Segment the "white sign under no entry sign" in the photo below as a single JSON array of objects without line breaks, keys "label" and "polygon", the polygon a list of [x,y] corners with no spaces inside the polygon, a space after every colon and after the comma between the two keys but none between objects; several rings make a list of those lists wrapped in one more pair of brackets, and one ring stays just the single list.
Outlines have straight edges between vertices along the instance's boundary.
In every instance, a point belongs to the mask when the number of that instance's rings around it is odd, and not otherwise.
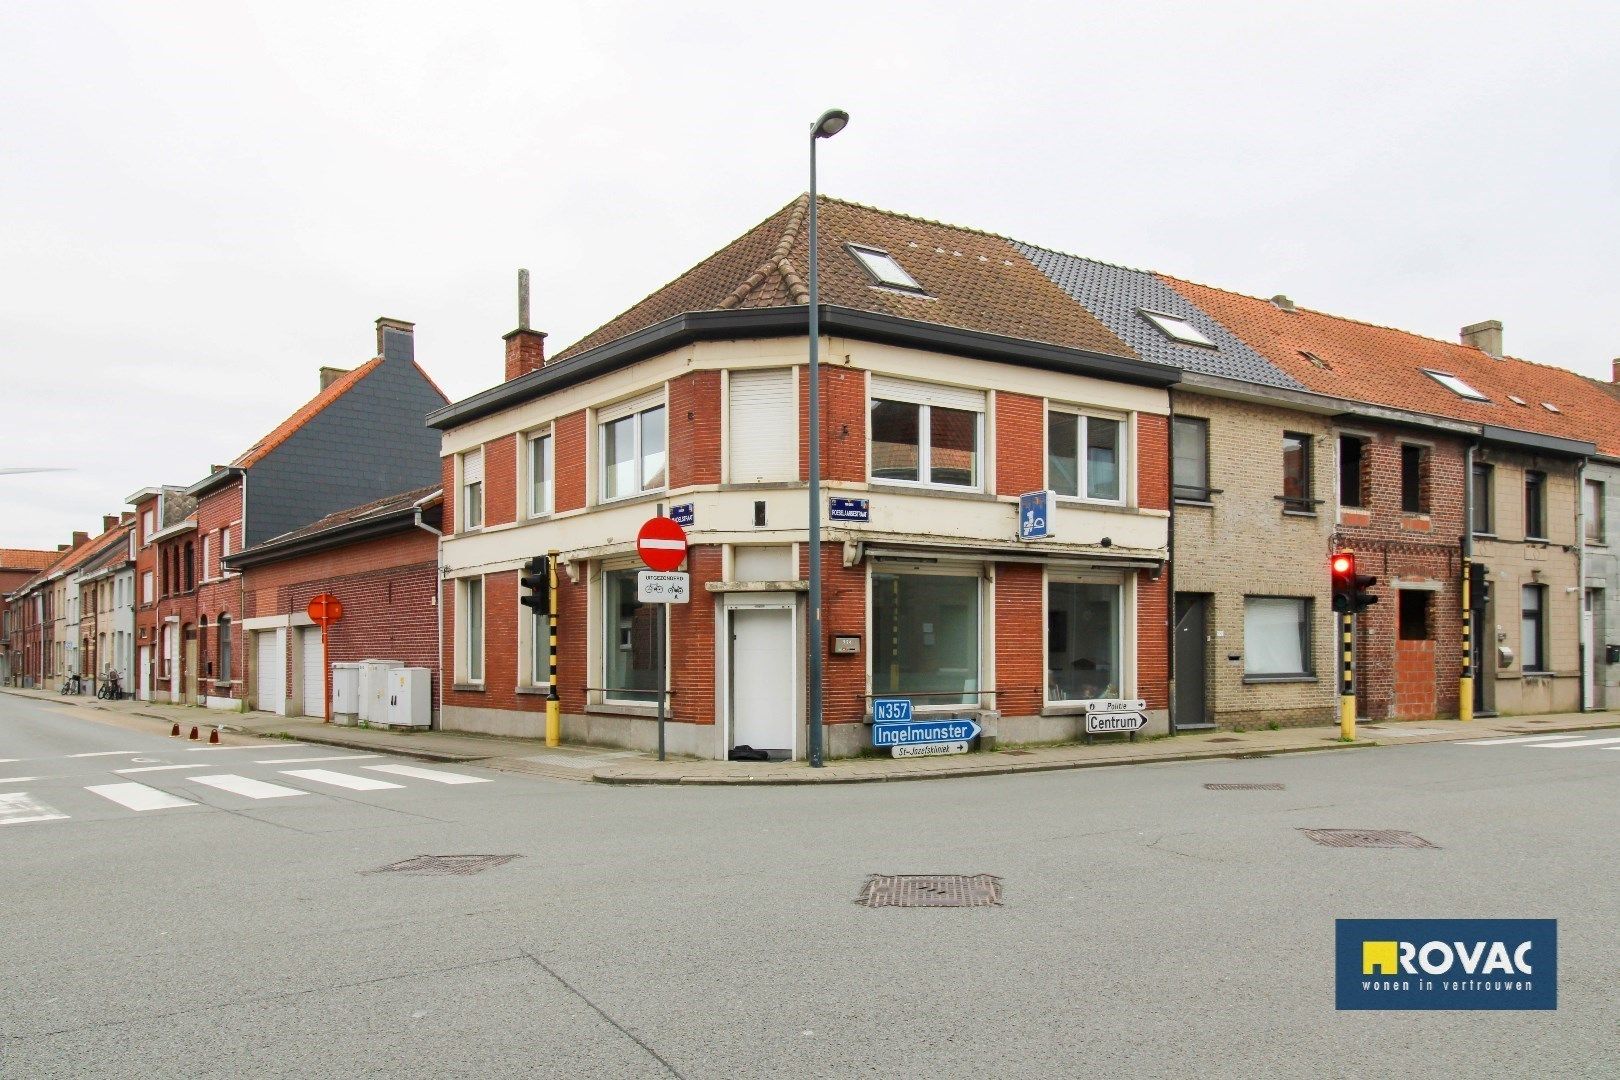
[{"label": "white sign under no entry sign", "polygon": [[682,572],[662,572],[642,571],[637,574],[637,600],[643,603],[685,603],[689,602],[690,586],[689,574]]}]

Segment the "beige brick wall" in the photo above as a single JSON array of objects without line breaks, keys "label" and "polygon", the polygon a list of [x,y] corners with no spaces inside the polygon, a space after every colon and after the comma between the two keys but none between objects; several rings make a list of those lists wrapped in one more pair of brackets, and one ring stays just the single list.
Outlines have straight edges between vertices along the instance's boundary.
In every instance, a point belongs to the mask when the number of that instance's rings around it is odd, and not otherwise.
[{"label": "beige brick wall", "polygon": [[[1475,536],[1474,557],[1486,566],[1491,588],[1491,605],[1486,614],[1485,669],[1486,706],[1504,714],[1567,711],[1579,708],[1581,595],[1578,589],[1578,549],[1576,536],[1577,474],[1573,463],[1485,449],[1477,457],[1493,466],[1491,490],[1493,537]],[[1531,584],[1545,585],[1545,631],[1551,675],[1523,675],[1522,587]],[[1545,501],[1546,543],[1527,543],[1524,533],[1525,509],[1524,473],[1532,468],[1547,475]],[[1511,663],[1501,664],[1499,648],[1511,649]]]},{"label": "beige brick wall", "polygon": [[[1208,420],[1211,499],[1208,506],[1180,503],[1175,506],[1173,563],[1175,592],[1210,594],[1207,684],[1210,715],[1220,727],[1330,723],[1336,714],[1336,636],[1328,568],[1336,496],[1334,431],[1326,419],[1285,409],[1176,392],[1174,408],[1178,416],[1198,416]],[[1312,600],[1311,648],[1315,678],[1306,681],[1266,682],[1245,678],[1244,601],[1247,596],[1301,597]],[[1284,430],[1312,436],[1313,497],[1324,500],[1313,515],[1285,513],[1279,499],[1283,482],[1282,439]]]}]

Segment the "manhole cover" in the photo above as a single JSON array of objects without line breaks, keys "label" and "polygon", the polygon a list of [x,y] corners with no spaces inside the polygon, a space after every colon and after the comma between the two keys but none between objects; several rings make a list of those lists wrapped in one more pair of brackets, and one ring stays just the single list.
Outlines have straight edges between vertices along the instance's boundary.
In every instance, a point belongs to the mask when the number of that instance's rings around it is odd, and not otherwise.
[{"label": "manhole cover", "polygon": [[1001,902],[1000,877],[986,874],[973,875],[870,875],[856,900],[858,904],[873,908],[888,906],[914,908],[998,906]]},{"label": "manhole cover", "polygon": [[1209,790],[1284,790],[1284,784],[1280,783],[1205,783],[1204,787]]},{"label": "manhole cover", "polygon": [[472,875],[510,862],[521,856],[514,855],[421,855],[379,868],[368,873],[397,873],[456,875]]},{"label": "manhole cover", "polygon": [[1328,829],[1301,829],[1308,838],[1321,845],[1339,847],[1397,848],[1437,848],[1434,844],[1411,832],[1396,830]]}]

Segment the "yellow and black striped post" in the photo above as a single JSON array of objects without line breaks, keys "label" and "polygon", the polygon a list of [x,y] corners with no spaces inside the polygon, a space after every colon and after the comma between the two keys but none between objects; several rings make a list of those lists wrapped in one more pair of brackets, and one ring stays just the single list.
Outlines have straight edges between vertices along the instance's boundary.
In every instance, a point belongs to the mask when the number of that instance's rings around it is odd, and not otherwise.
[{"label": "yellow and black striped post", "polygon": [[1340,716],[1341,738],[1352,742],[1356,736],[1356,705],[1354,689],[1354,657],[1353,614],[1343,612],[1340,617],[1342,654],[1340,700]]},{"label": "yellow and black striped post", "polygon": [[549,641],[548,664],[548,695],[546,705],[546,743],[549,748],[560,745],[560,702],[557,682],[558,672],[557,659],[558,627],[557,570],[558,552],[554,550],[548,553],[547,563],[548,583],[548,623]]},{"label": "yellow and black striped post", "polygon": [[1462,650],[1459,685],[1459,721],[1468,722],[1473,719],[1474,697],[1474,680],[1472,646],[1472,632],[1471,559],[1465,557],[1462,561],[1461,586],[1461,609],[1462,619],[1461,634]]}]

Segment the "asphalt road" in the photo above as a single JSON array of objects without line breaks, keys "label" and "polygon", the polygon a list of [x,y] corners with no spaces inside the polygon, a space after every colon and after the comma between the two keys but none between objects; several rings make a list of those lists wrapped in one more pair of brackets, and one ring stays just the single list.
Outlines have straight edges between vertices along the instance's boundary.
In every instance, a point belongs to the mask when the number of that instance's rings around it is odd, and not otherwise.
[{"label": "asphalt road", "polygon": [[[1614,1077],[1620,1070],[1620,752],[1601,746],[1427,744],[1338,753],[926,782],[813,788],[610,788],[278,743],[212,749],[90,721],[79,712],[0,694],[0,814],[0,1077],[655,1076],[1373,1076]],[[1558,918],[1561,973],[1556,1013],[1336,1013],[1332,996],[1335,917]],[[1004,880],[1003,906],[952,910],[867,909],[851,902],[869,873],[994,873]],[[1431,849],[1340,849],[1314,845],[1300,828],[1404,828],[1438,845]],[[516,859],[473,876],[374,872],[423,854],[513,854]],[[1209,791],[1208,783],[1284,783],[1283,791]]]}]

